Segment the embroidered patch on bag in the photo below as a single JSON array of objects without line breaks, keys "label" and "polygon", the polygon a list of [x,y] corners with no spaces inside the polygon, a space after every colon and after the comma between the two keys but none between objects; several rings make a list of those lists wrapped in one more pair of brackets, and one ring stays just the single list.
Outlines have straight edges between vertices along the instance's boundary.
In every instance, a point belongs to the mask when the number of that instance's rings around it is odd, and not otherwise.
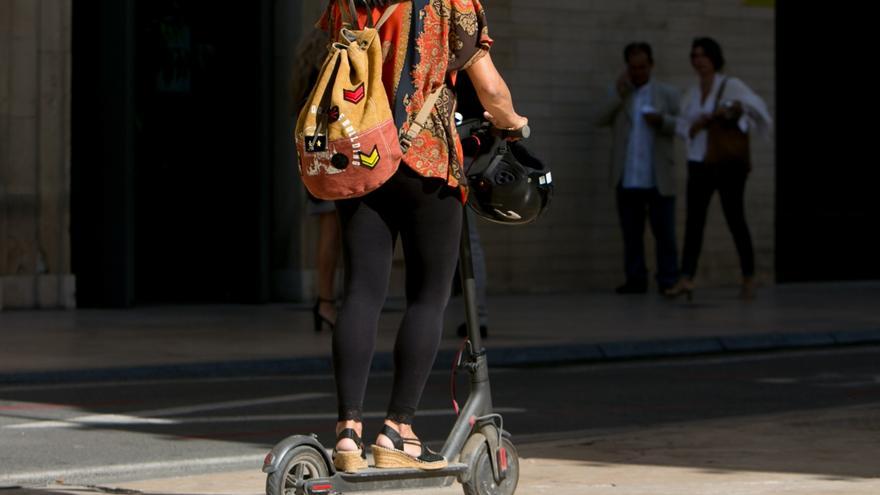
[{"label": "embroidered patch on bag", "polygon": [[375,167],[379,162],[381,158],[377,146],[374,145],[372,152],[368,155],[362,152],[359,153],[361,163],[371,169]]},{"label": "embroidered patch on bag", "polygon": [[305,138],[304,148],[305,152],[311,153],[315,153],[324,152],[327,150],[327,141],[326,136],[321,135],[315,136],[308,136],[308,134]]},{"label": "embroidered patch on bag", "polygon": [[328,112],[328,119],[329,123],[334,123],[338,121],[340,117],[340,113],[339,108],[338,106],[333,106]]},{"label": "embroidered patch on bag", "polygon": [[356,104],[363,100],[365,96],[365,90],[364,83],[361,83],[356,89],[352,90],[347,90],[343,89],[343,98],[351,103]]}]

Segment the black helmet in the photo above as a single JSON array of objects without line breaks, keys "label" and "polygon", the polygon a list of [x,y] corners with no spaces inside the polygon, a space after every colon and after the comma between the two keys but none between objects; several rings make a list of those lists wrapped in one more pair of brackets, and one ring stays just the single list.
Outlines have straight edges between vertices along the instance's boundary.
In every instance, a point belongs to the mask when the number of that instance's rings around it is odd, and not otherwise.
[{"label": "black helmet", "polygon": [[529,152],[520,141],[509,142],[493,133],[487,126],[482,126],[471,135],[477,140],[464,145],[476,151],[476,156],[466,173],[469,190],[468,204],[478,215],[492,222],[511,225],[517,225],[531,223],[539,217],[550,203],[553,187],[551,174],[542,162]]}]

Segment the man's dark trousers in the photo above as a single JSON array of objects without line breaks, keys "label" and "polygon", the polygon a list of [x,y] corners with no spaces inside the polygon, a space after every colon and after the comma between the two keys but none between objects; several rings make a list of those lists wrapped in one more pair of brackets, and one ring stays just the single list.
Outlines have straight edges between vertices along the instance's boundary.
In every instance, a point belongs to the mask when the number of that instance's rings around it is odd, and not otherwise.
[{"label": "man's dark trousers", "polygon": [[662,196],[656,188],[644,189],[630,189],[617,186],[617,203],[623,235],[625,251],[625,264],[626,282],[629,287],[647,286],[647,269],[645,260],[644,236],[646,219],[650,220],[651,230],[656,241],[655,248],[657,260],[657,282],[660,289],[671,287],[678,280],[678,270],[675,231],[675,196]]}]

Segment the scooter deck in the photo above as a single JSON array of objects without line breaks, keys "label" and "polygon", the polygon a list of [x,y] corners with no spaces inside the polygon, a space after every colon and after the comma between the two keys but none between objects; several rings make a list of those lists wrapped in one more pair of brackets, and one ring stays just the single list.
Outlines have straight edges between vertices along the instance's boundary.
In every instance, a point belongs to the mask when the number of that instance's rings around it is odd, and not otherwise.
[{"label": "scooter deck", "polygon": [[363,469],[355,473],[351,473],[337,472],[339,476],[347,481],[357,482],[370,480],[393,479],[398,479],[402,477],[411,478],[417,477],[426,478],[452,476],[456,476],[466,471],[469,467],[465,464],[453,463],[442,469],[434,470],[423,470],[411,468],[392,469],[382,468],[372,468]]},{"label": "scooter deck", "polygon": [[361,470],[356,473],[348,473],[338,472],[329,478],[310,482],[304,493],[311,494],[359,492],[364,491],[398,489],[409,489],[450,486],[458,476],[467,472],[469,465],[458,463],[453,463],[442,469],[429,471],[416,469],[385,469],[369,468]]}]

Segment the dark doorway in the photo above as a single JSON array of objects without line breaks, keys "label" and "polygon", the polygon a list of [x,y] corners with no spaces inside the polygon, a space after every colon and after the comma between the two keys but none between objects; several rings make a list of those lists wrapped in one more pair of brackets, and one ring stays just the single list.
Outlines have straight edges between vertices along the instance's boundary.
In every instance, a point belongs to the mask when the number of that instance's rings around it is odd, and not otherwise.
[{"label": "dark doorway", "polygon": [[[811,4],[779,0],[777,4],[777,232],[776,254],[777,277],[780,282],[880,279],[880,237],[877,233],[880,205],[876,193],[880,180],[880,168],[876,155],[876,125],[877,105],[872,96],[873,77],[869,68],[873,43],[869,17],[860,17],[844,9],[822,9]],[[847,26],[847,36],[816,36],[816,26]]]},{"label": "dark doorway", "polygon": [[[74,206],[74,256],[78,258],[78,301],[85,306],[125,306],[133,303],[182,302],[260,302],[268,300],[272,148],[272,1],[218,2],[207,0],[96,0],[87,7],[80,1],[74,6],[74,140],[73,144]],[[110,154],[100,152],[119,135],[125,136]],[[100,210],[109,219],[99,224],[91,214]],[[89,245],[107,245],[101,254],[89,249]],[[100,116],[101,112],[115,116],[115,124]],[[88,89],[89,81],[97,81],[102,88]],[[108,256],[119,263],[101,262]]]},{"label": "dark doorway", "polygon": [[137,4],[137,26],[136,103],[138,118],[136,169],[136,291],[138,301],[262,301],[268,299],[268,220],[270,205],[271,146],[267,98],[271,98],[271,24],[265,8],[270,2],[218,2],[207,0],[154,0]]}]

